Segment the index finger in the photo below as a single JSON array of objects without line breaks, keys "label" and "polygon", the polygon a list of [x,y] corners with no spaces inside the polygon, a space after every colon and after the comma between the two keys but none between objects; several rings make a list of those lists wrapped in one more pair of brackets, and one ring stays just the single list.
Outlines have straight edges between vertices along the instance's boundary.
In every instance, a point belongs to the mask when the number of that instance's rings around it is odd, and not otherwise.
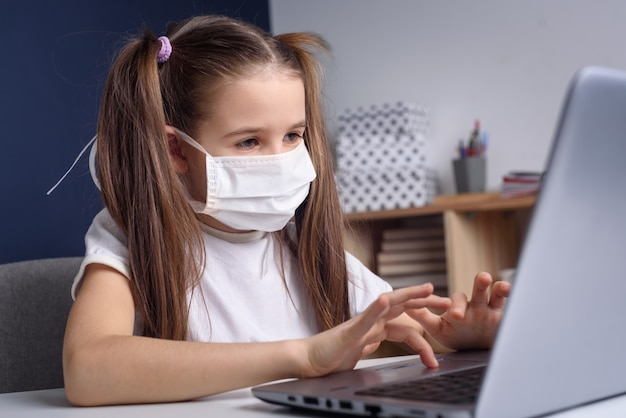
[{"label": "index finger", "polygon": [[410,307],[422,305],[427,306],[435,303],[427,297],[432,295],[434,288],[433,284],[427,283],[427,284],[402,288],[381,294],[362,314],[355,318],[356,324],[350,328],[353,336],[357,337],[366,334],[376,323],[380,319],[388,320],[396,317],[408,309],[405,305],[406,304]]},{"label": "index finger", "polygon": [[349,328],[349,333],[354,339],[358,340],[364,335],[373,327],[383,314],[387,313],[390,307],[388,294],[382,294],[368,306],[366,310],[356,317],[352,318],[354,325]]},{"label": "index finger", "polygon": [[425,283],[425,284],[397,289],[391,292],[385,293],[389,297],[389,301],[392,306],[394,305],[403,304],[413,299],[420,299],[425,298],[431,295],[434,290],[434,286],[430,283]]},{"label": "index finger", "polygon": [[450,306],[451,302],[449,298],[440,296],[433,294],[434,288],[433,284],[427,283],[427,284],[410,288],[399,289],[393,297],[393,301],[388,312],[384,315],[387,320],[394,318],[407,311],[413,309],[430,308],[438,310],[447,310]]}]

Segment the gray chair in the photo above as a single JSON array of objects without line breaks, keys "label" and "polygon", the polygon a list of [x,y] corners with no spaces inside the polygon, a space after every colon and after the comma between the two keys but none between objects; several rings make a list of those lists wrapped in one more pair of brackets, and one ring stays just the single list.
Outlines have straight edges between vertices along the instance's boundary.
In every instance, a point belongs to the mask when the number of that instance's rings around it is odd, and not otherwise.
[{"label": "gray chair", "polygon": [[62,354],[63,339],[67,317],[72,303],[70,292],[72,283],[82,261],[82,257],[44,259],[19,262],[0,265],[0,393],[55,388],[63,387]]}]

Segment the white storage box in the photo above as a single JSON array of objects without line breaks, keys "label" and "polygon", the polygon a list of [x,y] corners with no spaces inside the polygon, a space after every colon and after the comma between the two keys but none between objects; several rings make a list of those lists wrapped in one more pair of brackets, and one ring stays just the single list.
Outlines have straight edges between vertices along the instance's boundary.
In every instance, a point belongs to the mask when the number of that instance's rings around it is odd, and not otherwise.
[{"label": "white storage box", "polygon": [[347,213],[403,208],[422,206],[432,201],[435,191],[435,172],[427,168],[425,136],[428,130],[428,111],[422,106],[403,102],[399,102],[394,105],[371,106],[367,109],[347,110],[339,118],[339,136],[336,143],[337,167],[337,179],[343,210]]},{"label": "white storage box", "polygon": [[427,135],[429,128],[429,110],[425,106],[410,102],[399,101],[395,103],[385,103],[381,105],[372,105],[368,107],[358,107],[354,109],[347,108],[338,118],[339,132],[341,136],[357,136],[410,134],[420,133]]}]

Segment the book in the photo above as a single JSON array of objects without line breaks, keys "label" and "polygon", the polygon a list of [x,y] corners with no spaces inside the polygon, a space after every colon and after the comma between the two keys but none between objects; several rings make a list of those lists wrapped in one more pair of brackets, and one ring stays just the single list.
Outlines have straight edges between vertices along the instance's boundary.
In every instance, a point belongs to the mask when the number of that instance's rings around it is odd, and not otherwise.
[{"label": "book", "polygon": [[447,290],[447,275],[444,273],[439,273],[437,274],[413,274],[391,277],[381,277],[386,281],[395,289],[411,286],[419,285],[427,283],[432,283],[435,289],[443,290]]},{"label": "book", "polygon": [[412,228],[405,228],[391,229],[383,230],[382,235],[382,240],[401,240],[410,239],[429,238],[438,237],[440,238],[444,236],[444,232],[443,227],[416,227]]},{"label": "book", "polygon": [[434,238],[436,239],[410,240],[401,240],[395,241],[383,240],[381,243],[381,252],[389,252],[406,251],[417,250],[438,249],[445,248],[445,239]]},{"label": "book", "polygon": [[540,183],[521,183],[514,186],[508,185],[503,185],[500,191],[500,197],[511,197],[529,195],[537,193],[540,189]]},{"label": "book", "polygon": [[412,274],[425,273],[441,273],[445,272],[447,268],[445,260],[434,260],[432,261],[406,263],[402,263],[382,264],[378,266],[378,276],[388,276]]},{"label": "book", "polygon": [[511,197],[528,195],[537,193],[539,191],[543,177],[543,173],[539,172],[510,172],[503,176],[503,181],[501,186],[500,195],[503,197]]},{"label": "book", "polygon": [[420,251],[383,252],[379,252],[376,257],[378,265],[395,263],[412,262],[428,260],[445,260],[446,255],[444,247],[440,249]]},{"label": "book", "polygon": [[541,181],[543,177],[543,172],[509,172],[503,176],[503,182],[508,183],[536,183]]}]

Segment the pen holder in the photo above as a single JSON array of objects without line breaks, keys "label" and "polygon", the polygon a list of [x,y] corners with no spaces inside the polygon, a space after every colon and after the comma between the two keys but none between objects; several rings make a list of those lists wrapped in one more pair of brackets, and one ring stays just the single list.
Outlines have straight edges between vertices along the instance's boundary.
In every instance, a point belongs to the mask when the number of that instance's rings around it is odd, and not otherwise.
[{"label": "pen holder", "polygon": [[467,157],[453,160],[453,166],[455,178],[457,193],[484,192],[486,183],[486,159],[483,157]]}]

